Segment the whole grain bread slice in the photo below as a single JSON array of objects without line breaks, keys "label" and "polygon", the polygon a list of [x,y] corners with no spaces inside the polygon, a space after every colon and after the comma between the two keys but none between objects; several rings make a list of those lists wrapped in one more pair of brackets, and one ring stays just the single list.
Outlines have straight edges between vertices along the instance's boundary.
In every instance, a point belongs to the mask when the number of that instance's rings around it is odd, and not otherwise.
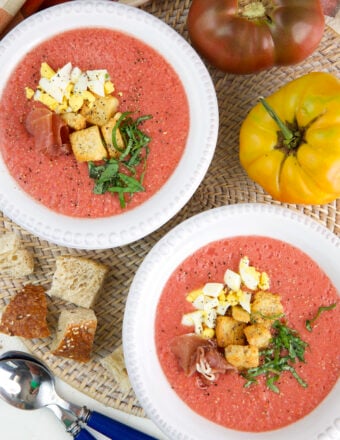
[{"label": "whole grain bread slice", "polygon": [[47,324],[47,302],[45,293],[45,289],[41,286],[37,286],[29,284],[24,287],[22,291],[18,292],[10,301],[3,311],[0,324],[0,332],[13,336],[18,336],[29,339],[38,338],[44,338],[50,336],[50,331]]},{"label": "whole grain bread slice", "polygon": [[72,359],[79,362],[87,362],[91,359],[91,355],[97,324],[97,319],[93,309],[86,309],[78,306],[76,309],[70,310],[65,309],[61,311],[58,322],[58,326],[56,334],[51,346],[51,353],[56,356],[60,356]]},{"label": "whole grain bread slice", "polygon": [[108,270],[108,267],[101,263],[85,257],[67,255],[57,257],[56,262],[56,269],[53,276],[51,288],[47,293],[53,297],[58,297],[66,301],[71,302],[81,307],[90,308],[94,305]]}]

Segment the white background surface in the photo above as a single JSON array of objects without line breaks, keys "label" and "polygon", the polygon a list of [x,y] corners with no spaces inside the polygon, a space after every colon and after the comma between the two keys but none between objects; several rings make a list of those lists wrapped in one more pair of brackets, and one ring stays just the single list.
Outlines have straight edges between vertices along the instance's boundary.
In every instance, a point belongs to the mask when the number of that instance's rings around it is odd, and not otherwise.
[{"label": "white background surface", "polygon": [[[65,432],[64,426],[54,415],[49,409],[45,408],[39,410],[27,411],[18,409],[11,406],[0,399],[0,440],[47,440],[68,440],[73,439],[71,435]],[[77,391],[60,380],[56,377],[56,392],[64,399],[80,405],[85,405],[90,409],[98,411],[105,415],[122,422],[148,434],[160,440],[168,440],[153,423],[148,419],[133,416],[105,406]],[[4,335],[0,335],[0,354],[10,350],[18,350],[27,351],[21,341],[17,338]],[[107,439],[108,438],[93,431],[89,427],[89,431],[99,440]]]}]

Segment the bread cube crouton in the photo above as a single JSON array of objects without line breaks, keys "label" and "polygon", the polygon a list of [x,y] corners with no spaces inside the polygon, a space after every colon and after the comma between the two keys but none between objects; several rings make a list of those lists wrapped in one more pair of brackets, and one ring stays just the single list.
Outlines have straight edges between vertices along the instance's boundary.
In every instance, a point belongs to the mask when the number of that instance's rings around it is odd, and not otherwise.
[{"label": "bread cube crouton", "polygon": [[116,112],[118,108],[119,102],[117,98],[112,96],[98,97],[94,102],[85,103],[81,109],[81,115],[86,119],[88,123],[95,125],[101,126],[105,125]]},{"label": "bread cube crouton", "polygon": [[81,130],[86,128],[87,121],[86,120],[81,114],[72,112],[67,112],[69,113],[64,113],[60,115],[63,120],[65,121],[68,126],[75,130]]},{"label": "bread cube crouton", "polygon": [[103,143],[100,132],[98,126],[92,126],[82,130],[72,132],[70,135],[70,141],[73,152],[76,159],[79,162],[97,161],[102,160],[108,156],[107,151]]},{"label": "bread cube crouton", "polygon": [[34,272],[34,259],[33,254],[29,251],[25,249],[19,249],[11,254],[0,256],[0,274],[8,276],[15,278],[20,278],[25,276],[30,275]]},{"label": "bread cube crouton", "polygon": [[283,314],[284,310],[281,301],[280,296],[277,294],[271,293],[267,291],[257,291],[254,296],[254,300],[251,306],[251,316],[252,322],[257,323],[262,323],[267,326],[271,324],[274,320],[279,318]]},{"label": "bread cube crouton", "polygon": [[228,362],[235,367],[240,370],[258,367],[259,363],[259,352],[258,347],[253,346],[249,345],[228,345],[225,349],[225,357]]},{"label": "bread cube crouton", "polygon": [[248,323],[250,320],[250,314],[239,305],[235,305],[237,306],[232,306],[232,316],[236,321]]},{"label": "bread cube crouton", "polygon": [[51,346],[51,352],[56,356],[60,356],[72,359],[79,362],[87,362],[91,359],[91,355],[97,324],[97,319],[94,312],[90,309],[78,308],[73,310],[63,310],[59,316],[57,332]]},{"label": "bread cube crouton", "polygon": [[[113,133],[113,129],[121,115],[121,113],[117,112],[114,117],[109,120],[107,124],[106,124],[101,127],[101,131],[108,151],[109,156],[113,158],[117,158],[120,154],[120,152],[114,146],[112,139]],[[119,150],[123,150],[125,147],[123,138],[118,128],[116,131],[116,140]]]},{"label": "bread cube crouton", "polygon": [[244,333],[244,329],[247,324],[237,321],[231,317],[227,316],[218,316],[216,323],[216,333],[217,345],[220,347],[225,347],[231,344],[244,345],[246,341]]},{"label": "bread cube crouton", "polygon": [[56,262],[56,269],[53,276],[51,288],[47,293],[53,297],[57,297],[75,304],[81,307],[90,308],[94,305],[103,283],[108,270],[108,267],[101,263],[87,258],[67,255],[57,257]]},{"label": "bread cube crouton", "polygon": [[255,346],[259,348],[264,348],[268,346],[270,341],[272,337],[270,330],[265,326],[261,324],[255,324],[247,326],[244,330],[244,332],[248,342],[251,346]]}]

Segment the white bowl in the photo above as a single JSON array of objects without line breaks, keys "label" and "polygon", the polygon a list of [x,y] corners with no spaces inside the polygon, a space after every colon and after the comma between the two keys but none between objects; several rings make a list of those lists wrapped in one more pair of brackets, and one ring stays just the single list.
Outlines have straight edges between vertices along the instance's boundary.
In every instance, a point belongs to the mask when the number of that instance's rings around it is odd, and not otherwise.
[{"label": "white bowl", "polygon": [[74,1],[50,8],[33,15],[16,27],[0,42],[0,92],[1,94],[12,71],[23,56],[41,42],[63,31],[85,27],[104,27],[125,32],[141,40],[158,51],[172,66],[177,73],[185,89],[189,103],[190,127],[185,151],[176,169],[169,179],[158,192],[141,206],[116,216],[94,219],[78,219],[55,213],[33,199],[24,192],[9,174],[5,165],[0,157],[0,209],[15,222],[32,233],[51,242],[68,247],[87,249],[99,249],[125,245],[149,234],[163,225],[183,207],[193,194],[202,180],[209,166],[215,150],[218,131],[218,108],[215,90],[208,71],[199,57],[189,44],[174,30],[157,18],[139,9],[119,3],[99,0],[97,1]]},{"label": "white bowl", "polygon": [[224,238],[245,235],[260,235],[279,239],[295,246],[307,253],[325,272],[340,293],[340,239],[311,218],[288,209],[271,205],[255,204],[239,204],[213,209],[197,215],[181,223],[161,239],[150,252],[138,270],[131,286],[127,301],[123,326],[123,342],[125,359],[129,376],[137,397],[148,415],[172,440],[204,440],[208,439],[221,440],[317,440],[338,439],[340,435],[340,416],[339,412],[340,384],[336,384],[323,402],[308,415],[299,421],[281,429],[260,433],[241,432],[225,428],[202,417],[193,411],[181,400],[170,386],[158,360],[155,344],[155,320],[157,304],[167,280],[180,263],[197,250],[208,243]]}]

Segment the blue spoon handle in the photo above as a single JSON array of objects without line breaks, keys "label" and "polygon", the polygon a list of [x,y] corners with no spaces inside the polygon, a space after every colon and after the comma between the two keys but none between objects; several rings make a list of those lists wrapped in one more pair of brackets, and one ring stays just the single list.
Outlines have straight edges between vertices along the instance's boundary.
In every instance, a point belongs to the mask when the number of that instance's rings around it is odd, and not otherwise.
[{"label": "blue spoon handle", "polygon": [[155,440],[155,438],[141,432],[135,429],[99,413],[95,411],[91,411],[86,421],[87,425],[99,432],[107,436],[112,440]]},{"label": "blue spoon handle", "polygon": [[96,438],[88,431],[84,428],[82,428],[76,435],[74,438],[76,440],[96,440]]}]

